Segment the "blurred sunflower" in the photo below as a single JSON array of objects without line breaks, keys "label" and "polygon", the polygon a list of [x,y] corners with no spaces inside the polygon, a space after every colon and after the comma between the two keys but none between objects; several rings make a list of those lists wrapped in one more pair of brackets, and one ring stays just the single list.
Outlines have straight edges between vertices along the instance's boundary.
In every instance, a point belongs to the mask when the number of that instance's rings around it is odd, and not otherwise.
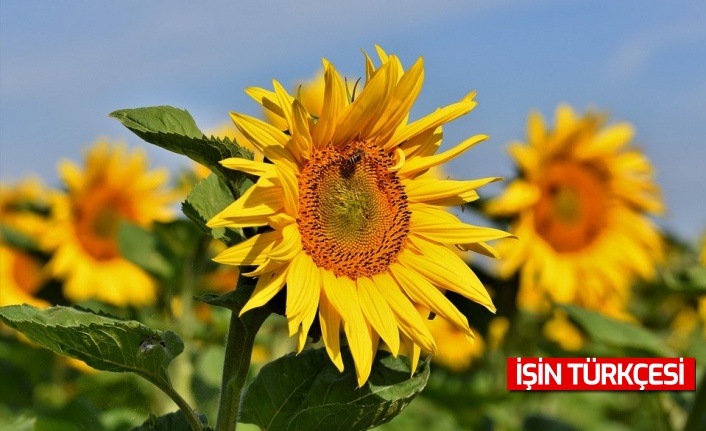
[{"label": "blurred sunflower", "polygon": [[215,261],[234,265],[258,267],[245,275],[259,277],[255,292],[240,313],[264,305],[287,284],[286,309],[290,335],[299,332],[298,350],[302,350],[308,333],[318,311],[324,345],[333,363],[342,371],[339,331],[342,326],[352,353],[360,386],[367,380],[380,337],[396,355],[401,342],[407,344],[415,369],[421,349],[436,353],[436,345],[417,306],[448,320],[467,335],[472,336],[467,320],[442,293],[448,288],[495,311],[488,293],[475,275],[446,245],[455,244],[486,253],[485,241],[510,236],[504,231],[467,225],[440,207],[477,200],[475,189],[497,178],[463,181],[419,180],[418,175],[457,156],[488,137],[476,136],[445,152],[435,154],[441,142],[441,126],[474,109],[474,93],[419,120],[408,123],[408,114],[422,86],[424,65],[421,57],[406,73],[397,57],[378,50],[382,65],[377,69],[366,54],[366,82],[360,94],[350,96],[335,66],[323,59],[325,85],[322,111],[317,118],[275,80],[273,91],[253,87],[246,92],[271,112],[285,120],[287,133],[264,121],[237,113],[230,114],[238,128],[272,164],[240,159],[222,160],[224,166],[259,176],[259,181],[232,204],[209,222],[210,227],[268,226],[272,228],[222,252]]},{"label": "blurred sunflower", "polygon": [[[47,210],[49,203],[49,193],[38,178],[30,178],[13,185],[0,184],[0,227],[22,235],[30,241],[37,241],[44,232],[47,226]],[[0,306],[19,304],[25,303],[45,308],[49,303],[41,299],[36,298],[35,294],[42,288],[47,278],[46,273],[43,269],[43,261],[36,256],[30,251],[15,247],[8,243],[5,238],[6,232],[2,231],[0,235]]]},{"label": "blurred sunflower", "polygon": [[159,169],[148,171],[146,155],[138,150],[128,151],[124,145],[114,144],[101,140],[86,152],[84,171],[73,162],[65,161],[59,164],[59,173],[68,192],[54,197],[52,209],[52,225],[43,239],[43,245],[54,253],[49,265],[52,274],[65,280],[64,293],[69,300],[77,301],[94,298],[119,306],[152,304],[156,297],[156,285],[149,275],[120,255],[117,236],[121,222],[127,221],[146,227],[154,221],[164,221],[169,219],[172,213],[169,206],[176,195],[162,187],[167,183],[167,171]]},{"label": "blurred sunflower", "polygon": [[474,359],[482,357],[485,351],[485,343],[483,339],[479,334],[475,334],[475,338],[470,338],[465,332],[460,330],[448,321],[444,319],[436,318],[425,321],[438,347],[438,353],[432,356],[432,361],[454,372],[461,372],[470,368]]},{"label": "blurred sunflower", "polygon": [[521,308],[538,311],[545,308],[547,298],[562,303],[573,303],[617,317],[626,317],[625,308],[630,292],[630,283],[636,277],[651,279],[655,273],[655,264],[662,259],[663,247],[661,235],[646,215],[660,213],[663,209],[658,189],[652,180],[653,168],[643,152],[628,146],[635,132],[630,124],[618,123],[605,127],[606,116],[591,111],[579,118],[570,107],[563,105],[556,110],[555,130],[548,130],[540,113],[533,113],[528,117],[527,144],[512,143],[509,150],[522,175],[508,185],[503,194],[486,206],[488,214],[512,217],[511,232],[520,239],[512,244],[502,244],[501,253],[506,259],[500,263],[501,274],[507,276],[520,269],[521,283],[518,301]]}]

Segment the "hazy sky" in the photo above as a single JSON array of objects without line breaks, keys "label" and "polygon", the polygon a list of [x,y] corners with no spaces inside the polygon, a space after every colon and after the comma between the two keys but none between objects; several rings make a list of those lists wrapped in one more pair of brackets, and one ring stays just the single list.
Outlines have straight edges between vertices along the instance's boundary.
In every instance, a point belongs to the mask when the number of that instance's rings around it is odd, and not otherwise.
[{"label": "hazy sky", "polygon": [[[475,133],[489,134],[492,138],[449,166],[450,175],[466,178],[512,174],[512,165],[504,150],[510,140],[523,139],[528,111],[535,108],[551,118],[557,103],[567,102],[582,112],[589,106],[608,111],[614,120],[626,120],[637,126],[637,142],[653,161],[670,212],[660,223],[691,241],[706,228],[706,0],[632,1],[414,0],[338,2],[322,0],[293,1],[209,2],[162,0],[110,2],[4,1],[0,4],[0,178],[8,182],[32,173],[57,186],[56,162],[63,158],[80,159],[82,150],[102,135],[148,149],[153,165],[188,166],[187,160],[142,142],[106,115],[116,109],[166,104],[188,109],[204,131],[228,121],[229,110],[258,115],[257,105],[242,92],[246,86],[270,86],[274,77],[290,88],[296,81],[312,77],[321,66],[321,56],[329,59],[348,77],[364,76],[362,49],[374,54],[374,43],[399,55],[406,67],[423,55],[426,66],[425,84],[412,116],[416,118],[455,101],[475,88],[479,105],[473,112],[445,128],[445,146],[455,144]],[[487,189],[485,196],[496,194],[498,187]]]}]

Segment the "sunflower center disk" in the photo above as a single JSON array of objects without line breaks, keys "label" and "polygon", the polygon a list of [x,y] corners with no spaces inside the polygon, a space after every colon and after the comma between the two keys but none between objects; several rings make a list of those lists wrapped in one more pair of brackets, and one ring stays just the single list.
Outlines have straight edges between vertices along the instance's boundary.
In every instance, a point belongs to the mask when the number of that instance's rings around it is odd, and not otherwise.
[{"label": "sunflower center disk", "polygon": [[116,238],[117,238],[120,225],[123,220],[130,218],[125,216],[127,211],[121,204],[119,197],[104,193],[98,193],[76,208],[77,226],[77,236],[84,249],[97,260],[110,260],[120,255]]},{"label": "sunflower center disk", "polygon": [[407,207],[407,197],[397,175],[388,169],[393,165],[390,156],[372,144],[354,142],[337,150],[330,145],[315,152],[301,171],[299,186],[300,193],[298,222],[304,251],[311,256],[316,265],[331,271],[338,276],[347,276],[354,280],[360,277],[368,277],[383,272],[393,263],[404,246],[408,234],[410,213]]},{"label": "sunflower center disk", "polygon": [[594,167],[573,162],[559,161],[549,166],[541,183],[541,197],[535,208],[534,218],[536,231],[558,252],[575,252],[589,245],[598,237],[606,222],[605,215],[607,204],[605,191],[608,186],[606,178]]}]

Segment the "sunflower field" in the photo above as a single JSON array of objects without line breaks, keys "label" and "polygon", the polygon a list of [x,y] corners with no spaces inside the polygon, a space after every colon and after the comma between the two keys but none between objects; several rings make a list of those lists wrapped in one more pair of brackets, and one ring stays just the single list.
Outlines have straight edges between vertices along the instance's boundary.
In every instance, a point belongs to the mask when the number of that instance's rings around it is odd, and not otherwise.
[{"label": "sunflower field", "polygon": [[[444,164],[462,155],[468,157],[489,137],[475,134],[449,143],[442,132],[447,124],[475,110],[476,91],[464,91],[435,111],[418,114],[412,107],[424,93],[425,59],[397,56],[376,45],[373,55],[363,54],[358,76],[345,76],[325,58],[316,78],[287,89],[276,79],[269,88],[250,87],[245,90],[262,111],[258,117],[231,111],[232,125],[203,132],[187,110],[170,106],[116,108],[109,116],[145,142],[142,148],[100,137],[77,159],[57,163],[61,184],[49,187],[39,175],[0,185],[0,431],[215,431],[494,430],[609,430],[706,430],[706,239],[680,239],[655,222],[667,211],[651,162],[635,140],[635,126],[598,109],[557,104],[554,112],[528,112],[526,133],[507,145],[507,156],[515,166],[515,177],[450,178]],[[694,390],[597,390],[509,391],[508,369],[513,358],[694,358]],[[151,145],[182,156],[188,168],[177,171],[152,166],[144,149]],[[500,184],[501,193],[485,192],[489,183]]]}]

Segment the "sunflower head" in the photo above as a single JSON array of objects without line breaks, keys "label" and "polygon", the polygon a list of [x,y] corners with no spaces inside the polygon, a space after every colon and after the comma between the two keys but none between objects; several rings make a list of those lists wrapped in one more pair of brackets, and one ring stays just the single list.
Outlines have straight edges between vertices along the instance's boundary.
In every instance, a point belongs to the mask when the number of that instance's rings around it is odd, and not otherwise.
[{"label": "sunflower head", "polygon": [[617,316],[622,314],[629,295],[630,282],[636,277],[651,278],[654,273],[654,265],[662,257],[662,242],[660,234],[647,215],[660,213],[663,209],[659,191],[652,179],[653,171],[651,164],[639,149],[630,145],[635,131],[629,123],[619,123],[606,126],[606,116],[593,111],[578,117],[570,107],[563,105],[557,109],[554,129],[547,128],[540,113],[532,113],[529,118],[526,143],[512,143],[509,149],[521,173],[520,177],[510,183],[504,193],[486,206],[490,214],[512,217],[512,231],[520,238],[518,242],[506,248],[507,259],[501,263],[501,272],[508,275],[519,269],[521,273],[520,307],[538,310],[546,307],[547,299],[578,304]]},{"label": "sunflower head", "polygon": [[172,215],[169,205],[177,195],[164,189],[167,178],[166,170],[148,170],[146,156],[138,150],[128,151],[125,146],[100,141],[87,152],[83,169],[74,163],[67,161],[60,164],[59,173],[67,190],[65,194],[55,196],[52,207],[53,224],[43,239],[43,246],[54,253],[50,265],[53,275],[65,279],[64,294],[73,301],[95,298],[118,305],[146,305],[155,300],[155,284],[148,275],[120,255],[117,236],[120,224],[125,221],[146,227],[154,221],[165,221]]},{"label": "sunflower head", "polygon": [[361,91],[352,94],[331,62],[324,60],[323,91],[318,113],[299,94],[291,95],[275,80],[273,91],[256,87],[246,91],[279,121],[281,126],[232,112],[234,124],[265,158],[267,163],[234,158],[221,161],[224,166],[257,176],[259,180],[238,199],[209,222],[210,227],[260,227],[260,233],[222,252],[215,260],[222,263],[249,267],[245,275],[259,278],[254,292],[241,313],[269,302],[286,284],[286,311],[290,335],[299,334],[299,351],[303,348],[309,331],[318,313],[323,343],[333,363],[342,370],[340,330],[344,332],[355,363],[359,384],[366,382],[380,338],[396,356],[405,344],[415,366],[421,350],[436,352],[436,343],[423,320],[432,312],[449,322],[467,336],[473,336],[466,318],[444,297],[444,290],[452,290],[495,311],[490,297],[478,278],[449,247],[456,246],[493,254],[486,241],[509,236],[506,232],[467,225],[443,208],[476,200],[476,188],[499,178],[458,181],[434,179],[423,173],[457,156],[487,137],[475,136],[448,151],[437,153],[442,137],[441,126],[469,112],[475,106],[474,93],[419,120],[409,122],[409,112],[420,91],[424,75],[422,58],[406,71],[397,57],[377,48],[381,63],[378,68],[366,54],[366,77]]}]

